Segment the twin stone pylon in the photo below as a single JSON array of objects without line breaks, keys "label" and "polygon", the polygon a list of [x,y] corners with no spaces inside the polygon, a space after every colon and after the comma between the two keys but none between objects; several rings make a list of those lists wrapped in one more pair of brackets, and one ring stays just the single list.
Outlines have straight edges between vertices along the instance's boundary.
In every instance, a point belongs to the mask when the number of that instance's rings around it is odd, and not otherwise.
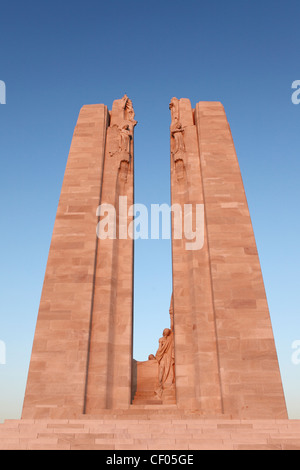
[{"label": "twin stone pylon", "polygon": [[[172,225],[172,253],[173,291],[172,295],[176,407],[198,412],[204,416],[229,415],[234,418],[285,418],[287,414],[271,323],[257,250],[239,166],[227,118],[220,102],[199,102],[193,110],[189,100],[172,98],[170,105],[171,116],[170,142],[171,203],[190,207],[192,212],[197,207],[203,207],[203,239],[198,248],[186,249],[187,240],[175,234],[174,218]],[[115,207],[117,215],[120,196],[126,196],[128,207],[134,203],[134,130],[136,123],[132,101],[126,96],[114,101],[111,112],[104,104],[82,106],[73,136],[60,197],[49,253],[34,339],[22,414],[22,418],[76,418],[86,414],[95,416],[105,409],[126,409],[132,406],[134,375],[132,351],[133,335],[133,265],[134,243],[133,238],[118,236],[128,231],[133,217],[115,217],[115,237],[98,237],[96,227],[103,214],[97,212],[97,208],[104,203]]]}]

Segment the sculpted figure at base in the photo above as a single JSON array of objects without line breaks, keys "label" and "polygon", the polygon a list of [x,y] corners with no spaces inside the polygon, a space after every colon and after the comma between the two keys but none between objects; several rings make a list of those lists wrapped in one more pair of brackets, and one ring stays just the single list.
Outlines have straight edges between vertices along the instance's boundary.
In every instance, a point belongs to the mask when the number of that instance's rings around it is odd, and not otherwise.
[{"label": "sculpted figure at base", "polygon": [[156,353],[155,358],[158,363],[158,388],[155,393],[158,397],[162,396],[165,384],[171,373],[172,375],[172,382],[171,387],[175,382],[175,371],[174,342],[174,338],[172,330],[168,328],[164,329],[162,338],[159,339],[159,347]]}]

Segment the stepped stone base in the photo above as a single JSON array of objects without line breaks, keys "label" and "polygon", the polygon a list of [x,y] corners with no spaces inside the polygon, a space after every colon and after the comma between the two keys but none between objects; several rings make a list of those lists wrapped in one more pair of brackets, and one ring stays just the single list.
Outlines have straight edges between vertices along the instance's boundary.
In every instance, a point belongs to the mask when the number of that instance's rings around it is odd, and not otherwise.
[{"label": "stepped stone base", "polygon": [[135,392],[132,404],[135,405],[165,405],[176,404],[176,397],[175,386],[172,385],[172,377],[169,378],[164,385],[163,389],[159,395],[157,393],[159,389],[158,376],[158,365],[155,359],[141,362],[134,361],[134,367],[136,371],[135,376]]},{"label": "stepped stone base", "polygon": [[78,419],[71,419],[33,420],[28,419],[14,420],[6,420],[0,427],[0,450],[160,450],[300,450],[300,420],[238,420],[227,417],[211,418],[204,417],[197,413],[185,412],[177,409],[176,405],[132,405],[129,410],[104,410],[101,415],[93,416],[85,415]]}]

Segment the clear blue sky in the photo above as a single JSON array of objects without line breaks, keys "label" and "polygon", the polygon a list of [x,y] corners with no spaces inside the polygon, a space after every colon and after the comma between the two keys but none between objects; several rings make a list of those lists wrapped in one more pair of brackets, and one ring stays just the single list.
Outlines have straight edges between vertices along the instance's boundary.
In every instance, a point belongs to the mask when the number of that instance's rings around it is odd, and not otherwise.
[{"label": "clear blue sky", "polygon": [[[300,107],[291,103],[291,83],[300,78],[299,61],[299,0],[242,0],[193,1],[164,0],[58,1],[12,1],[1,4],[0,21],[0,79],[6,82],[8,103],[0,106],[1,269],[0,274],[0,340],[6,343],[6,365],[0,365],[0,420],[20,417],[38,308],[53,226],[72,134],[81,105],[104,102],[110,109],[114,99],[120,98],[126,92],[133,102],[138,123],[135,134],[135,198],[138,203],[169,203],[169,101],[173,96],[190,98],[193,106],[199,101],[222,101],[229,119],[244,181],[261,262],[290,418],[300,418],[300,367],[291,362],[293,340],[300,339],[299,288],[300,271],[299,240]],[[135,358],[142,360],[155,351],[162,329],[168,325],[168,310],[171,292],[171,249],[169,241],[137,241],[135,265]]]}]

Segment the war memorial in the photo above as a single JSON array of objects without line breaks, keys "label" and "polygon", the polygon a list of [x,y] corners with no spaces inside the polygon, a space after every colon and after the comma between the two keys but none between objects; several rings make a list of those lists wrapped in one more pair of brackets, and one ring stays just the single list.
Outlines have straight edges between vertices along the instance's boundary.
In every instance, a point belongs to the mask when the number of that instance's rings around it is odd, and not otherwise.
[{"label": "war memorial", "polygon": [[157,342],[157,351],[149,351],[148,360],[140,362],[133,358],[133,314],[134,240],[132,236],[134,195],[134,134],[137,123],[132,102],[126,95],[114,101],[111,110],[104,104],[86,105],[80,110],[71,145],[55,221],[38,314],[21,420],[8,420],[0,426],[2,449],[123,450],[280,450],[300,448],[300,422],[288,418],[268,306],[256,244],[239,165],[225,110],[220,102],[198,102],[193,110],[189,99],[172,98],[170,102],[170,158],[172,225],[172,294],[170,299],[169,322]]}]

